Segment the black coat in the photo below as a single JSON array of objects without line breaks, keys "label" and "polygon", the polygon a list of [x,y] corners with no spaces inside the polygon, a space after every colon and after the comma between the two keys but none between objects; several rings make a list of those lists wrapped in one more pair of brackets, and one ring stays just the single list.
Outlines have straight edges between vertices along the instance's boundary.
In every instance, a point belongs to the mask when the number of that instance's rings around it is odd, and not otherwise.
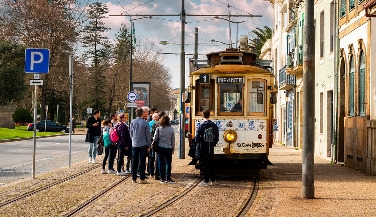
[{"label": "black coat", "polygon": [[[101,134],[101,121],[98,117],[98,119],[93,118],[95,117],[90,117],[87,122],[86,127],[88,128],[86,136],[85,142],[93,143],[94,141],[94,137],[96,136],[100,136]],[[92,125],[96,123],[100,123],[96,126],[94,126]]]}]

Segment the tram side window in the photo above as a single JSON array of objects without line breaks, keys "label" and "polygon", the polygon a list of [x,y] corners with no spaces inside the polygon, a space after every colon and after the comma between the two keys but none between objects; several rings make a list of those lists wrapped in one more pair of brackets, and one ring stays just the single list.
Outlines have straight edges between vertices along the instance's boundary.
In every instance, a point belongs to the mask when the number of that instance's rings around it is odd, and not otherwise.
[{"label": "tram side window", "polygon": [[219,101],[220,100],[219,104],[220,108],[219,107],[220,112],[242,112],[244,107],[243,104],[242,96],[243,88],[243,84],[235,84],[231,83],[229,84],[220,84],[219,87],[220,97]]},{"label": "tram side window", "polygon": [[249,111],[247,111],[253,113],[255,112],[260,113],[264,113],[265,111],[265,98],[266,94],[265,93],[266,89],[265,88],[266,86],[264,81],[250,81],[249,84],[249,90],[250,90],[249,94],[249,98],[248,103],[249,101],[249,107],[248,105]]},{"label": "tram side window", "polygon": [[201,112],[207,109],[211,111],[213,110],[213,100],[211,96],[213,95],[212,90],[213,92],[213,88],[211,88],[211,87],[214,82],[214,81],[212,78],[210,84],[199,84],[197,81],[198,90],[198,94],[196,100],[198,107],[195,109],[200,112]]}]

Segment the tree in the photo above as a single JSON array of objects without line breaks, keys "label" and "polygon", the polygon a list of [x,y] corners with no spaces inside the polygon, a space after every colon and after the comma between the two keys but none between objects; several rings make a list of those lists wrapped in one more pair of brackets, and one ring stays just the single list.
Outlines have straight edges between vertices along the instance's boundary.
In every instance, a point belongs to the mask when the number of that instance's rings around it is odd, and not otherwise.
[{"label": "tree", "polygon": [[41,100],[41,113],[42,119],[45,119],[45,105],[52,107],[49,100],[69,102],[69,79],[67,79],[68,64],[67,63],[68,55],[73,53],[73,45],[78,41],[79,20],[80,18],[74,6],[75,0],[35,0],[31,1],[27,0],[2,0],[2,7],[0,7],[0,29],[2,29],[0,37],[12,41],[22,42],[27,47],[48,48],[50,51],[50,60],[49,73],[41,76],[45,83],[38,89],[41,89],[41,97],[37,98]]},{"label": "tree", "polygon": [[0,105],[8,105],[9,103],[16,102],[23,99],[24,93],[28,87],[25,84],[25,73],[23,68],[25,52],[24,47],[18,44],[5,41],[0,41]]},{"label": "tree", "polygon": [[267,40],[272,38],[273,32],[271,28],[267,26],[264,26],[264,29],[257,28],[254,30],[252,30],[252,34],[253,33],[257,36],[253,36],[252,40],[251,38],[250,48],[252,52],[257,54],[258,57],[261,53],[261,50],[263,46]]},{"label": "tree", "polygon": [[87,19],[87,24],[83,30],[83,46],[89,49],[85,53],[88,59],[90,59],[92,63],[89,71],[91,72],[89,79],[89,83],[92,84],[89,90],[91,98],[90,101],[90,105],[96,109],[101,109],[99,110],[105,111],[105,93],[104,89],[105,85],[105,78],[103,74],[104,69],[108,67],[107,63],[107,58],[110,56],[112,47],[108,41],[107,37],[102,35],[104,32],[110,29],[104,25],[104,24],[101,20],[105,18],[105,14],[108,13],[108,9],[106,5],[98,2],[92,4],[90,4],[89,7]]}]

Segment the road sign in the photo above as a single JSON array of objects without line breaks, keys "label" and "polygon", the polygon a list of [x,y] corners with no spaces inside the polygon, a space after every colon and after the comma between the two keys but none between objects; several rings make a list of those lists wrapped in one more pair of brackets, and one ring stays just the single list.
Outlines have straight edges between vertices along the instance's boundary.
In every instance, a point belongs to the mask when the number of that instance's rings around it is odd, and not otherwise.
[{"label": "road sign", "polygon": [[30,80],[30,85],[43,85],[43,80]]},{"label": "road sign", "polygon": [[127,107],[132,107],[133,108],[137,107],[137,104],[135,103],[127,103]]},{"label": "road sign", "polygon": [[26,73],[30,73],[47,74],[49,71],[49,55],[50,53],[49,49],[35,48],[26,48],[25,51],[25,71]]},{"label": "road sign", "polygon": [[40,74],[34,74],[34,79],[39,80],[40,78]]},{"label": "road sign", "polygon": [[133,91],[129,92],[127,95],[127,99],[131,102],[133,103],[133,101],[134,103],[137,98],[137,94]]}]

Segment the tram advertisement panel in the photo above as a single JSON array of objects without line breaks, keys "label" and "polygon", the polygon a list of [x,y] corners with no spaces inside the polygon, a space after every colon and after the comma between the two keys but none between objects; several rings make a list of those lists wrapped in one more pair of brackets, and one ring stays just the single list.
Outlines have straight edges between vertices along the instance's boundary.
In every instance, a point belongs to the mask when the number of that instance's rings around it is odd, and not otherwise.
[{"label": "tram advertisement panel", "polygon": [[135,101],[135,102],[137,105],[137,107],[148,106],[150,105],[150,99],[149,101],[150,91],[150,82],[132,82],[132,90],[137,94],[137,98]]},{"label": "tram advertisement panel", "polygon": [[[219,132],[219,141],[215,149],[215,154],[225,154],[224,149],[229,149],[229,153],[266,153],[267,141],[267,120],[251,119],[247,119],[243,120],[211,120],[217,124]],[[230,144],[230,148],[228,143],[224,141],[223,135],[227,130],[232,130],[236,132],[237,136],[236,141]],[[196,130],[199,125],[200,121],[196,119]]]}]

